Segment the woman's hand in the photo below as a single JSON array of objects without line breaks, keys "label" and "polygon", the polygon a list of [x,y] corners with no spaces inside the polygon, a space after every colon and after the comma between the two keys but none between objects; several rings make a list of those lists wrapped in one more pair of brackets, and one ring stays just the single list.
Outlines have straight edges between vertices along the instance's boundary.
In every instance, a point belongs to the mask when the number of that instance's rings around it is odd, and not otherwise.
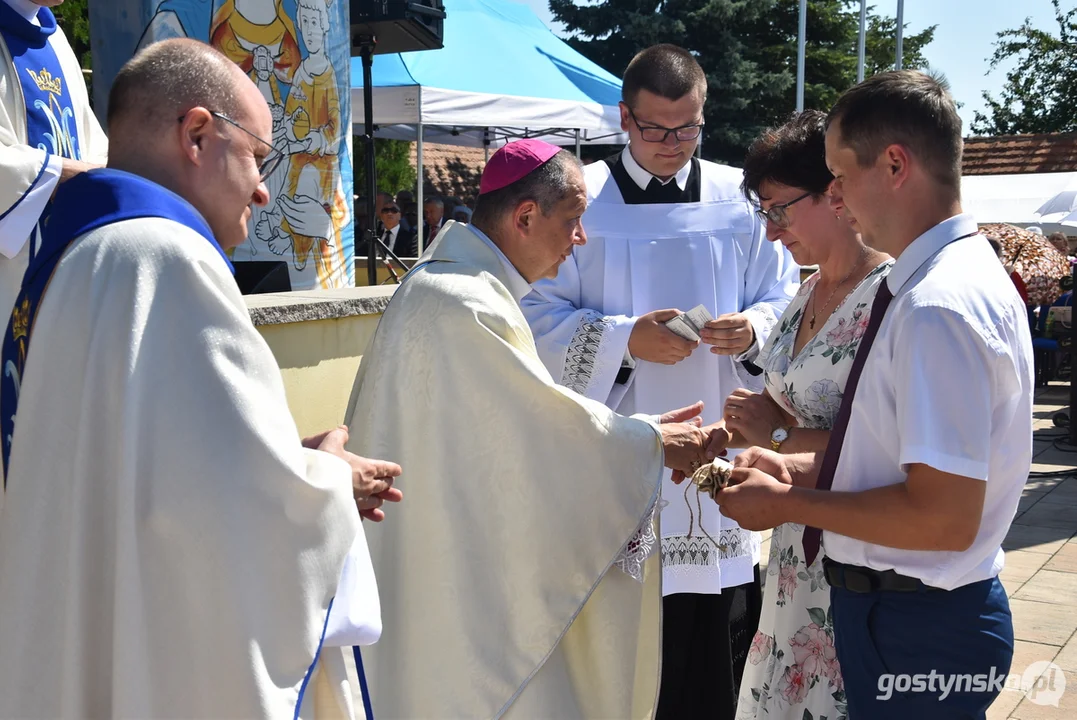
[{"label": "woman's hand", "polygon": [[743,438],[746,447],[755,446],[770,447],[772,433],[775,429],[790,425],[781,409],[767,393],[755,393],[743,388],[736,390],[727,398],[724,409],[723,421],[728,431]]}]

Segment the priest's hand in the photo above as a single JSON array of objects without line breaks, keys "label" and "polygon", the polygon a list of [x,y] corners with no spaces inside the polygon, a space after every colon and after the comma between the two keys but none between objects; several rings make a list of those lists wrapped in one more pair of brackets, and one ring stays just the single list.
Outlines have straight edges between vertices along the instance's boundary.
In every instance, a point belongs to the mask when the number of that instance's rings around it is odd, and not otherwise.
[{"label": "priest's hand", "polygon": [[381,507],[384,502],[400,502],[403,496],[399,489],[392,487],[394,479],[400,475],[402,471],[399,465],[391,462],[364,458],[344,450],[349,437],[349,429],[342,425],[334,429],[303,440],[304,447],[320,450],[344,459],[349,465],[352,471],[353,494],[361,517],[378,523],[386,517]]},{"label": "priest's hand", "polygon": [[680,315],[681,311],[674,309],[653,311],[641,316],[636,320],[629,339],[628,349],[633,358],[659,364],[674,365],[688,357],[700,343],[685,340],[668,329],[664,323]]},{"label": "priest's hand", "polygon": [[768,393],[757,393],[741,388],[736,390],[727,398],[723,412],[723,419],[727,428],[742,437],[746,446],[758,446],[765,447],[770,445],[772,434],[776,429],[791,425],[781,410]]},{"label": "priest's hand", "polygon": [[789,520],[785,511],[785,500],[792,487],[757,468],[739,467],[732,471],[729,486],[717,492],[713,499],[720,507],[720,513],[734,520],[744,529],[752,531],[760,531],[773,528]]},{"label": "priest's hand", "polygon": [[700,333],[702,342],[711,345],[711,353],[723,355],[740,355],[750,348],[755,338],[754,329],[748,316],[743,313],[728,313],[722,315],[706,324]]}]

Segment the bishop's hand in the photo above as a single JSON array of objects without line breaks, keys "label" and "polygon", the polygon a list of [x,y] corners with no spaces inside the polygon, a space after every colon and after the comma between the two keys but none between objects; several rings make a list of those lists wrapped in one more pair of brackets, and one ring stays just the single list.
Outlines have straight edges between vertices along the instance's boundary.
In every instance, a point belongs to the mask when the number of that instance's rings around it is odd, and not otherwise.
[{"label": "bishop's hand", "polygon": [[641,316],[635,322],[629,340],[628,349],[633,358],[659,364],[674,365],[688,357],[699,344],[681,338],[666,327],[665,323],[681,314],[680,310],[672,309],[654,311]]},{"label": "bishop's hand", "polygon": [[361,517],[378,523],[386,517],[381,507],[386,502],[400,502],[403,496],[399,489],[392,487],[394,480],[402,471],[399,465],[391,462],[364,458],[351,453],[344,449],[349,437],[349,430],[345,425],[303,440],[304,447],[321,450],[341,458],[348,462],[352,472],[353,493]]},{"label": "bishop's hand", "polygon": [[674,470],[674,481],[682,480],[704,462],[704,455],[707,442],[707,436],[696,424],[688,423],[664,423],[659,426],[661,433],[663,446],[665,453],[664,462],[665,466]]}]

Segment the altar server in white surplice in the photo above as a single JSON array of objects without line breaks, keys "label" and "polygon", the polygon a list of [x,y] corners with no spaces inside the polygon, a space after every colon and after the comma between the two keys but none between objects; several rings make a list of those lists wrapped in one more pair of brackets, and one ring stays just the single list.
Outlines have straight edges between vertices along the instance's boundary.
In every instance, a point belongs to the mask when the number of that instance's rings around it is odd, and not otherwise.
[{"label": "altar server in white surplice", "polygon": [[192,40],[173,40],[152,45],[126,64],[114,81],[110,99],[111,168],[90,170],[60,185],[39,252],[31,262],[3,343],[2,430],[7,500],[0,517],[0,718],[235,718],[352,717],[353,709],[341,648],[329,646],[378,629],[378,617],[357,617],[356,608],[376,608],[376,600],[356,584],[371,580],[359,517],[382,519],[381,501],[401,497],[389,485],[399,466],[354,457],[342,449],[349,435],[344,427],[300,441],[273,355],[252,324],[224,251],[245,239],[250,204],[265,205],[271,115],[256,87],[224,55]]},{"label": "altar server in white surplice", "polygon": [[6,323],[30,256],[29,241],[59,182],[106,161],[107,140],[91,108],[79,62],[49,8],[63,3],[52,0],[0,0],[0,146],[6,149],[0,153],[0,315]]},{"label": "altar server in white surplice", "polygon": [[[726,396],[739,387],[762,389],[753,361],[797,288],[798,268],[782,245],[766,241],[763,226],[741,194],[739,170],[692,158],[702,129],[706,79],[694,57],[676,46],[660,45],[641,52],[630,64],[623,78],[622,126],[631,143],[616,156],[585,169],[589,206],[583,221],[591,241],[575,249],[555,279],[540,282],[522,304],[543,361],[557,381],[622,413],[649,413],[703,398],[706,422],[718,421]],[[762,606],[758,575],[759,539],[665,478],[661,550],[664,573],[663,674],[659,718],[732,717],[740,675]],[[700,305],[715,319],[701,335],[711,352],[666,330],[663,322]]]},{"label": "altar server in white surplice", "polygon": [[699,413],[699,405],[660,418],[624,417],[555,383],[541,362],[518,302],[538,278],[553,275],[561,262],[587,240],[579,220],[587,203],[582,171],[572,154],[533,139],[503,146],[485,167],[472,225],[449,222],[398,289],[361,364],[348,417],[379,419],[347,445],[355,453],[391,458],[406,467],[407,500],[390,523],[372,530],[369,539],[383,604],[384,638],[365,655],[377,718],[644,719],[652,716],[658,685],[660,594],[652,525],[664,463],[685,469],[703,456],[697,427],[677,422]]}]

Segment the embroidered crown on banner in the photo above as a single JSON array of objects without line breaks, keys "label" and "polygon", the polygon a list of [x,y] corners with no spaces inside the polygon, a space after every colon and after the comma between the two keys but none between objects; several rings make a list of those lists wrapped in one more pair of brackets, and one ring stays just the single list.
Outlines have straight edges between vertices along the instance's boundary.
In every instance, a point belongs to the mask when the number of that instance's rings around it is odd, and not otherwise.
[{"label": "embroidered crown on banner", "polygon": [[62,94],[62,77],[58,76],[53,76],[48,69],[44,68],[38,73],[29,68],[27,71],[42,92],[47,92],[59,96]]},{"label": "embroidered crown on banner", "polygon": [[12,329],[13,339],[16,340],[27,336],[29,323],[29,299],[24,299],[21,306],[16,306],[13,311]]}]

